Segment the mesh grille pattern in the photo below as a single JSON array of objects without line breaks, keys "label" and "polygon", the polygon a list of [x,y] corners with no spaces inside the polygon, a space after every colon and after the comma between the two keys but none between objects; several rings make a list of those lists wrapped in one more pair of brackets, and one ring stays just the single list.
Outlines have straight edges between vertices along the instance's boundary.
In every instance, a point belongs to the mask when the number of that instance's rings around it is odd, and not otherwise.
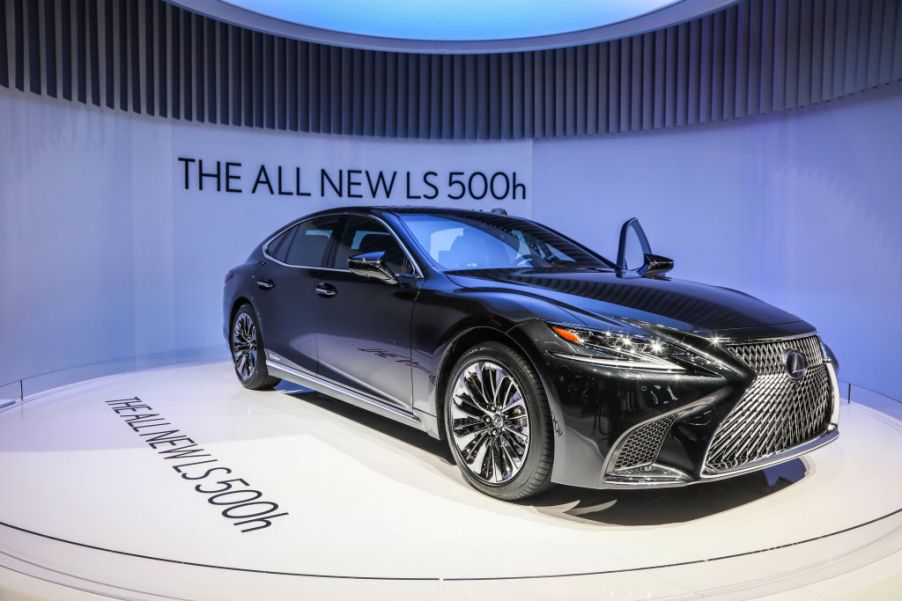
[{"label": "mesh grille pattern", "polygon": [[730,345],[726,348],[735,356],[744,362],[756,372],[759,376],[773,374],[785,374],[784,352],[792,349],[800,351],[805,357],[809,368],[821,365],[823,360],[817,335],[805,338],[790,340],[745,344]]},{"label": "mesh grille pattern", "polygon": [[614,470],[626,469],[644,466],[654,462],[666,436],[677,417],[676,413],[661,417],[642,425],[629,434],[622,443],[615,463]]},{"label": "mesh grille pattern", "polygon": [[[729,346],[728,350],[748,364],[759,374],[718,428],[711,441],[702,474],[714,475],[730,471],[749,463],[789,449],[815,438],[824,432],[829,423],[832,397],[830,378],[822,358],[817,336],[802,339]],[[791,348],[803,353],[808,361],[808,371],[800,381],[794,381],[789,377],[784,366],[783,354]]]}]

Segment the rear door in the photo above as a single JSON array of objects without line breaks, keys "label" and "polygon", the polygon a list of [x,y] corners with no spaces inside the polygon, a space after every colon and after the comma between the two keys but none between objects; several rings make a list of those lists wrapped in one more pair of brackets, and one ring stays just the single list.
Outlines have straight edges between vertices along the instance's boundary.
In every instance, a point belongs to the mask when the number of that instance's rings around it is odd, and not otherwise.
[{"label": "rear door", "polygon": [[271,241],[265,249],[265,263],[257,273],[255,305],[257,309],[269,359],[312,374],[317,370],[316,336],[319,325],[316,313],[318,306],[315,288],[338,230],[341,215],[328,215],[305,220]]},{"label": "rear door", "polygon": [[[321,271],[315,284],[318,292],[315,312],[319,321],[318,347],[320,376],[364,393],[381,401],[408,411],[411,407],[412,392],[410,351],[411,321],[420,280],[413,263],[396,238],[382,221],[369,216],[348,215],[330,263],[331,271]],[[357,275],[347,270],[347,258],[354,255],[374,251],[384,251],[386,263],[398,278],[397,284],[387,284],[378,280]]]}]

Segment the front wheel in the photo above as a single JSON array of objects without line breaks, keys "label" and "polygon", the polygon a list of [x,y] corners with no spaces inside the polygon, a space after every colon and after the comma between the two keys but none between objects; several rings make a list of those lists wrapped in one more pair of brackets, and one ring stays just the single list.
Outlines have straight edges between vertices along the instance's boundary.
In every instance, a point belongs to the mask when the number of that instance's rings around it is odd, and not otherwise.
[{"label": "front wheel", "polygon": [[458,360],[452,371],[444,401],[444,418],[446,435],[455,460],[468,482],[483,493],[504,500],[516,500],[535,495],[549,487],[553,452],[553,444],[550,411],[544,389],[533,367],[520,353],[504,344],[488,342],[470,349]]},{"label": "front wheel", "polygon": [[254,390],[274,388],[281,380],[269,375],[265,363],[265,353],[255,311],[249,304],[244,304],[236,312],[232,322],[230,338],[230,347],[236,374],[244,387]]}]

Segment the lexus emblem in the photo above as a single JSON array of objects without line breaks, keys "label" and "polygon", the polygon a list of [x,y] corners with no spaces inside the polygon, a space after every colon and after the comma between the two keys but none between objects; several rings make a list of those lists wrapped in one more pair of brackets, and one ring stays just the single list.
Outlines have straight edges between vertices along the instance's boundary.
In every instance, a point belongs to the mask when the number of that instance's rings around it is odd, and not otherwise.
[{"label": "lexus emblem", "polygon": [[801,380],[806,374],[808,365],[805,356],[797,350],[791,349],[784,352],[784,365],[789,378],[795,381]]}]

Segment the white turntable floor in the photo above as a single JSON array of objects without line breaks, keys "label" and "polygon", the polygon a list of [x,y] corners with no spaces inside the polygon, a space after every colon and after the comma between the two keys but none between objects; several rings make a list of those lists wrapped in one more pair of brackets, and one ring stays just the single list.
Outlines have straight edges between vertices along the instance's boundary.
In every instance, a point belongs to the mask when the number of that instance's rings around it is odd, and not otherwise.
[{"label": "white turntable floor", "polygon": [[[226,362],[127,373],[61,387],[0,415],[0,598],[94,598],[93,594],[126,599],[470,598],[655,599],[663,598],[902,599],[902,484],[897,463],[902,455],[902,423],[861,405],[843,405],[839,441],[802,458],[760,473],[681,489],[613,492],[558,487],[530,503],[503,503],[484,496],[465,485],[443,444],[404,426],[297,388],[253,393],[240,387]],[[241,478],[279,508],[269,527],[243,533],[196,485],[209,489],[230,478]],[[177,430],[201,447],[194,460],[168,458],[131,427],[108,401],[137,397],[168,425],[143,431]],[[190,481],[172,468],[193,462],[212,461],[182,468],[186,476],[198,476],[209,467],[228,467],[216,476]]]}]

